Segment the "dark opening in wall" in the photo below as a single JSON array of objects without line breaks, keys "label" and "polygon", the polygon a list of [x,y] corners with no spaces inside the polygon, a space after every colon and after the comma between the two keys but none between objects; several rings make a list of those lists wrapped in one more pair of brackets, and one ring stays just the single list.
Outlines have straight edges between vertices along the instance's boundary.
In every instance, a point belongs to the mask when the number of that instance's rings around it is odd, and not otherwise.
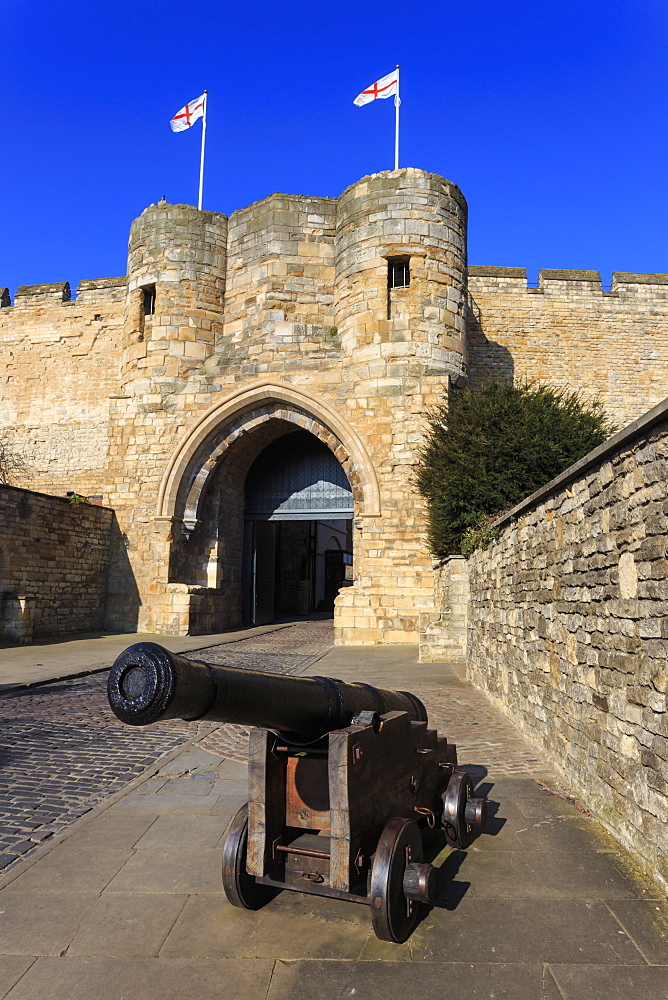
[{"label": "dark opening in wall", "polygon": [[410,281],[410,258],[406,256],[388,258],[388,281],[387,304],[387,320],[392,319],[406,311],[407,301],[403,295],[403,291],[409,287]]},{"label": "dark opening in wall", "polygon": [[143,286],[142,291],[143,307],[144,315],[152,315],[155,313],[156,287],[153,283],[152,285]]},{"label": "dark opening in wall", "polygon": [[410,257],[396,257],[388,260],[388,287],[391,289],[408,287],[410,283]]}]

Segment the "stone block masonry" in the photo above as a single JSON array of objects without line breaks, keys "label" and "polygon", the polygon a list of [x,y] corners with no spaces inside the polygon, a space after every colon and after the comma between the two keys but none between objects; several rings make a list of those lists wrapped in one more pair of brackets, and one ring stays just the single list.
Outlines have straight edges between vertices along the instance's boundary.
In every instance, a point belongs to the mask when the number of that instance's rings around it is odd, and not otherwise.
[{"label": "stone block masonry", "polygon": [[85,495],[101,493],[106,484],[109,443],[109,396],[118,390],[118,362],[126,294],[126,278],[122,277],[82,281],[73,300],[67,282],[19,287],[11,306],[7,295],[0,313],[0,424],[4,438],[24,457],[29,478],[20,484],[44,492],[66,493],[70,489]]},{"label": "stone block masonry", "polygon": [[0,489],[0,640],[27,642],[40,636],[97,630],[104,627],[111,542],[114,515],[111,510],[90,504],[71,504],[68,500],[2,485]]},{"label": "stone block masonry", "polygon": [[638,857],[640,863],[668,885],[668,527],[668,404],[666,400],[497,522],[503,534],[489,549],[474,553],[469,560],[468,675],[539,745],[591,811]]},{"label": "stone block masonry", "polygon": [[603,290],[599,272],[541,269],[537,287],[528,287],[525,268],[470,266],[469,271],[470,314],[468,320],[468,338],[471,385],[477,385],[494,380],[537,380],[580,392],[588,399],[599,398],[608,414],[621,428],[665,398],[668,370],[668,342],[665,335],[668,306],[668,275],[614,273],[611,290]]},{"label": "stone block masonry", "polygon": [[[439,643],[441,596],[435,610],[433,568],[426,541],[424,505],[413,484],[430,412],[456,386],[498,378],[537,378],[600,395],[606,410],[622,424],[663,397],[668,277],[617,274],[612,292],[603,292],[596,272],[542,271],[539,288],[528,288],[523,269],[467,267],[467,204],[459,187],[439,175],[408,168],[364,177],[335,198],[274,194],[229,215],[159,201],[131,224],[126,277],[81,282],[74,300],[66,282],[18,288],[13,298],[0,288],[0,433],[24,458],[31,475],[19,485],[44,493],[98,495],[117,515],[106,623],[120,629],[193,634],[239,625],[252,600],[252,548],[244,506],[245,477],[252,464],[275,439],[301,429],[325,443],[345,471],[354,500],[352,585],[342,589],[334,605],[337,643],[417,642],[419,624],[431,628],[432,656],[461,652],[462,634]],[[466,594],[448,575],[449,622],[461,622]]]}]

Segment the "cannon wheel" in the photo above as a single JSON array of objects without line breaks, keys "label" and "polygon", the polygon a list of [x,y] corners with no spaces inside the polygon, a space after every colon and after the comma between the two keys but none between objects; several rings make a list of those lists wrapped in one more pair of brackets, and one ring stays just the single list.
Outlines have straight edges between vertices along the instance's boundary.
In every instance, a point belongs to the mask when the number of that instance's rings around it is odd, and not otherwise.
[{"label": "cannon wheel", "polygon": [[469,774],[463,771],[455,771],[452,776],[443,795],[443,806],[442,823],[448,845],[452,847],[464,850],[470,845],[474,835],[473,827],[466,822],[465,813],[467,803],[473,796],[473,785]]},{"label": "cannon wheel", "polygon": [[414,929],[420,917],[422,904],[406,897],[403,890],[404,873],[408,864],[422,861],[423,855],[422,837],[416,822],[398,817],[390,820],[385,826],[378,842],[371,871],[370,894],[371,916],[373,930],[379,939],[399,943],[406,941]]},{"label": "cannon wheel", "polygon": [[246,867],[248,827],[248,807],[246,803],[239,810],[231,821],[226,831],[223,848],[222,874],[224,891],[230,903],[238,907],[251,910],[258,910],[276,896],[280,889],[258,883],[254,876],[248,874]]}]

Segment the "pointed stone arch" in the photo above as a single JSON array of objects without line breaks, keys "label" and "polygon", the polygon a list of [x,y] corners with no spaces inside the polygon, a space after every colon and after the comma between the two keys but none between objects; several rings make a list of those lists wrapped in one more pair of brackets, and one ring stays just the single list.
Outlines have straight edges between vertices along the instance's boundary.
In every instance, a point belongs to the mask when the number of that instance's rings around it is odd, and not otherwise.
[{"label": "pointed stone arch", "polygon": [[169,461],[160,486],[156,508],[156,518],[182,521],[186,529],[192,529],[197,522],[200,505],[210,479],[229,447],[243,435],[250,434],[268,421],[280,421],[311,432],[328,446],[344,468],[351,484],[355,501],[356,517],[378,517],[380,513],[380,497],[377,477],[367,450],[354,428],[331,405],[309,390],[276,380],[264,380],[234,390],[203,414],[182,438]]}]

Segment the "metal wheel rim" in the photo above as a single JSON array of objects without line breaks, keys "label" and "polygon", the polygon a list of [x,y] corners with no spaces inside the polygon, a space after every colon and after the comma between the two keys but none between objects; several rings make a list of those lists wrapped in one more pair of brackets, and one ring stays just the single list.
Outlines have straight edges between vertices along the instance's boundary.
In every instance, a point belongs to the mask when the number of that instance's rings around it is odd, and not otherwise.
[{"label": "metal wheel rim", "polygon": [[407,899],[403,892],[403,877],[408,861],[419,862],[423,859],[422,837],[418,826],[413,821],[397,817],[387,823],[378,842],[372,868],[370,890],[371,920],[374,931],[379,939],[399,943],[407,940],[418,922],[422,907],[420,903]]},{"label": "metal wheel rim", "polygon": [[231,904],[244,909],[255,910],[259,909],[276,896],[280,890],[257,882],[254,876],[249,875],[246,869],[248,826],[248,805],[244,804],[230,822],[225,835],[223,847],[222,872],[223,887],[228,900]]},{"label": "metal wheel rim", "polygon": [[444,805],[442,820],[447,842],[450,846],[463,849],[469,846],[473,838],[473,827],[466,823],[465,816],[466,802],[472,797],[473,789],[472,781],[468,772],[455,772],[449,782],[443,797]]}]

